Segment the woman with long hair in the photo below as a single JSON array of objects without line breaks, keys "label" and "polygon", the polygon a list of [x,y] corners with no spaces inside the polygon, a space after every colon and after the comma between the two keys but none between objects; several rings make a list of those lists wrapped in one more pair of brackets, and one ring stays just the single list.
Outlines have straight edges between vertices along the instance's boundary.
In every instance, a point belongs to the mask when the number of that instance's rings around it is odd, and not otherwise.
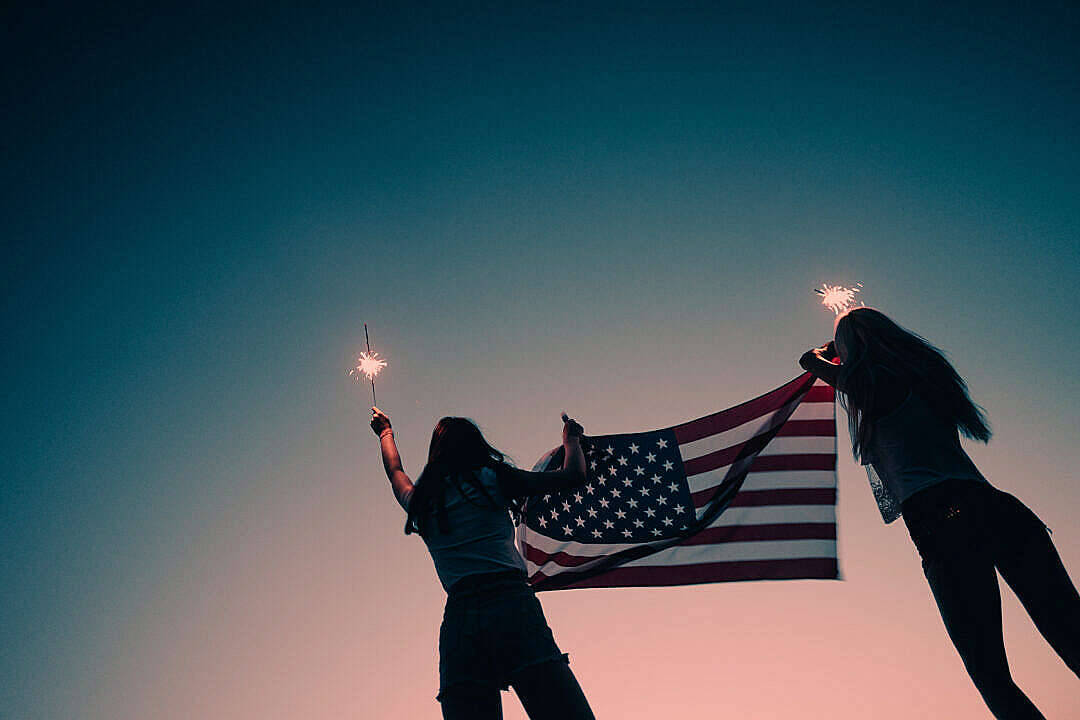
[{"label": "woman with long hair", "polygon": [[371,426],[380,439],[383,464],[395,496],[407,514],[405,534],[416,532],[424,540],[448,597],[439,638],[440,703],[446,720],[502,718],[499,690],[512,686],[532,720],[593,720],[591,709],[564,655],[556,645],[537,598],[526,580],[524,560],[514,544],[514,525],[511,514],[519,521],[527,497],[584,484],[586,463],[579,442],[584,429],[574,420],[565,420],[562,434],[565,459],[562,470],[550,472],[527,472],[510,465],[503,454],[489,444],[473,421],[458,417],[443,417],[433,430],[427,464],[414,485],[404,471],[389,417],[373,406]]},{"label": "woman with long hair", "polygon": [[800,366],[839,390],[848,416],[854,454],[867,468],[876,500],[887,524],[902,515],[922,561],[923,569],[950,637],[976,687],[995,717],[1004,719],[1044,717],[1011,679],[1003,642],[1000,597],[995,569],[1011,586],[1041,633],[1074,673],[1080,674],[1080,599],[1043,524],[1033,512],[1013,496],[991,487],[962,448],[959,435],[986,443],[992,435],[982,411],[971,399],[964,381],[938,349],[872,308],[858,307],[837,318],[834,341],[803,354]]}]

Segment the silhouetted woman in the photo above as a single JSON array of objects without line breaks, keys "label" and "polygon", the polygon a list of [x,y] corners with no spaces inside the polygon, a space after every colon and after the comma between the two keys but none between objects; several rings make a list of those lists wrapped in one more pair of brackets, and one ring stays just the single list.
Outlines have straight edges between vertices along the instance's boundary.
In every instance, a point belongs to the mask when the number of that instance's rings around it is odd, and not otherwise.
[{"label": "silhouetted woman", "polygon": [[488,444],[475,424],[465,418],[443,417],[433,431],[427,464],[415,485],[404,471],[388,416],[372,407],[371,427],[380,438],[383,464],[397,500],[408,513],[405,534],[417,532],[425,542],[448,597],[439,638],[440,699],[444,719],[502,718],[499,690],[512,686],[532,720],[592,720],[594,716],[565,656],[556,645],[537,598],[526,581],[524,561],[515,545],[511,512],[520,515],[522,498],[585,483],[585,461],[580,447],[581,425],[570,419],[563,426],[564,469],[553,472],[527,472],[507,464],[503,454]]},{"label": "silhouetted woman", "polygon": [[1043,636],[1074,672],[1080,675],[1080,599],[1040,519],[1015,497],[991,487],[961,447],[959,433],[986,443],[991,434],[982,412],[971,400],[964,382],[940,351],[875,309],[858,307],[838,318],[834,341],[803,354],[800,365],[839,390],[848,415],[854,455],[865,465],[885,523],[902,515],[922,559],[923,568],[948,633],[981,695],[997,719],[1044,717],[1012,680],[1005,654],[996,568],[1017,595]]}]

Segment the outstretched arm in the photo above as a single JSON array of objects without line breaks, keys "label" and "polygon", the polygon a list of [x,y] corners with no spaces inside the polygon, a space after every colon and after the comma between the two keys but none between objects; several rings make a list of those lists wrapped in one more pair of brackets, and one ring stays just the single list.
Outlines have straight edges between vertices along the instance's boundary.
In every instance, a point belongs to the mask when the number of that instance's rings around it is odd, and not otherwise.
[{"label": "outstretched arm", "polygon": [[371,428],[380,437],[381,452],[384,469],[390,482],[392,490],[399,504],[407,511],[414,488],[412,481],[404,471],[398,449],[395,440],[389,417],[376,407],[372,407]]},{"label": "outstretched arm", "polygon": [[837,384],[841,366],[834,344],[831,340],[826,345],[809,350],[800,357],[799,363],[802,368],[835,388]]},{"label": "outstretched arm", "polygon": [[564,461],[562,469],[556,471],[540,472],[533,472],[511,467],[507,467],[504,473],[502,485],[504,493],[511,497],[530,496],[564,489],[584,484],[586,476],[586,463],[580,444],[583,428],[579,423],[564,416],[563,439]]}]

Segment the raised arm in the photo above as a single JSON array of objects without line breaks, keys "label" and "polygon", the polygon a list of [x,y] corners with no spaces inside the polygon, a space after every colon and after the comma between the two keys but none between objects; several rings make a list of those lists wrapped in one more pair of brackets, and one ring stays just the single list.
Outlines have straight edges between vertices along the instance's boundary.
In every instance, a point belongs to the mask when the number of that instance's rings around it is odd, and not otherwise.
[{"label": "raised arm", "polygon": [[401,506],[407,511],[414,488],[412,481],[404,471],[389,417],[376,407],[372,407],[371,428],[379,436],[384,469],[389,480],[395,497]]},{"label": "raised arm", "polygon": [[837,384],[841,368],[840,362],[833,341],[829,341],[826,345],[809,350],[801,356],[799,363],[802,368],[835,388]]},{"label": "raised arm", "polygon": [[508,466],[502,474],[502,486],[504,493],[511,497],[531,496],[582,485],[586,478],[586,465],[580,442],[583,429],[581,425],[564,415],[563,438],[564,461],[562,469],[556,471],[540,472],[532,472]]}]

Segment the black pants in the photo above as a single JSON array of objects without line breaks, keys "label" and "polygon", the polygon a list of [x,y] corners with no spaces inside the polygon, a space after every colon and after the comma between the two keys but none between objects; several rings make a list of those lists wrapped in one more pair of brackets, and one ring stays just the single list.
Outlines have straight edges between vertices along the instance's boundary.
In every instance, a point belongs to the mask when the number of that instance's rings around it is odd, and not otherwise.
[{"label": "black pants", "polygon": [[1000,719],[1044,717],[1015,683],[1008,668],[1003,639],[1001,609],[996,569],[1014,591],[1043,636],[1073,672],[1080,676],[1080,599],[1041,520],[1019,500],[984,483],[954,480],[920,491],[903,504],[903,516],[922,559],[923,568],[948,633],[976,687],[993,714]]},{"label": "black pants", "polygon": [[564,654],[557,647],[537,599],[521,572],[500,572],[463,578],[450,589],[440,635],[440,700],[444,719],[500,720],[502,716],[500,689],[514,688],[531,720],[594,720],[593,714]]}]

